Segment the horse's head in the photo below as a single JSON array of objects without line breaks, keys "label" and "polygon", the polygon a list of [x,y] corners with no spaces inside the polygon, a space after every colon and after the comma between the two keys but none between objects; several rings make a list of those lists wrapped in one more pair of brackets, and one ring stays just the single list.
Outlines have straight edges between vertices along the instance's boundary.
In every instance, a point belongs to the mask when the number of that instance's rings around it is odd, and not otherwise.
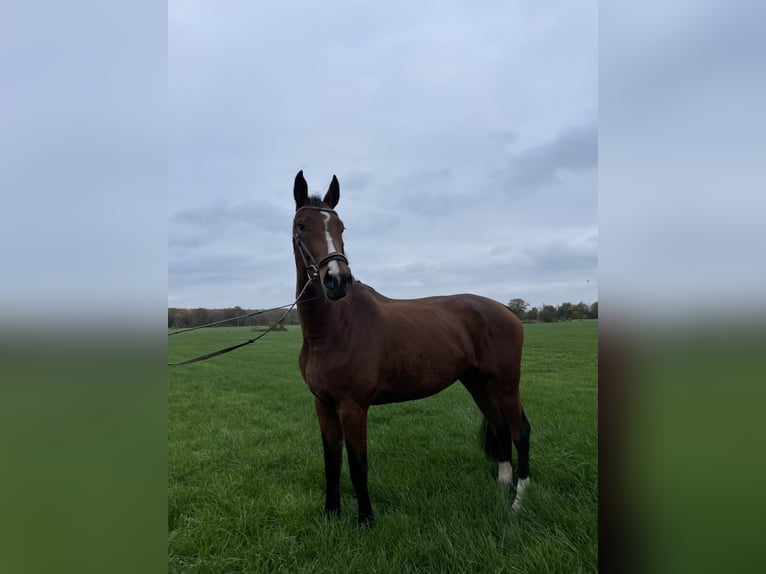
[{"label": "horse's head", "polygon": [[345,297],[347,289],[353,280],[345,255],[342,234],[345,227],[334,209],[339,200],[339,184],[335,175],[323,200],[316,196],[309,197],[307,184],[301,170],[295,177],[294,193],[296,211],[293,223],[293,241],[298,267],[302,263],[310,277],[319,282],[326,298],[335,301]]}]

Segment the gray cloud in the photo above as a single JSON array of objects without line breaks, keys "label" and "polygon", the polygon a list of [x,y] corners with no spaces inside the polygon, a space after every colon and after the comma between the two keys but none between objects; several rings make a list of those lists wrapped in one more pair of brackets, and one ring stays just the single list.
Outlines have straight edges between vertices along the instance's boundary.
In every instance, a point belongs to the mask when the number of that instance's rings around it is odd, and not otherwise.
[{"label": "gray cloud", "polygon": [[[213,204],[179,210],[170,217],[170,223],[175,229],[182,228],[178,235],[171,234],[170,245],[197,246],[216,238],[229,237],[234,238],[253,229],[260,233],[280,233],[288,230],[291,211],[289,207],[276,205],[267,200],[252,200],[238,203]],[[185,230],[187,239],[183,240]]]},{"label": "gray cloud", "polygon": [[598,130],[596,122],[586,124],[565,129],[548,141],[524,150],[511,159],[509,183],[513,187],[537,188],[555,181],[562,173],[596,168],[598,159]]},{"label": "gray cloud", "polygon": [[[595,83],[596,5],[558,8],[552,13],[540,7],[495,3],[491,10],[461,2],[413,3],[395,1],[393,5],[340,6],[305,2],[259,7],[240,2],[221,12],[214,3],[174,3],[169,6],[169,57],[170,125],[169,154],[169,299],[179,306],[269,306],[283,303],[293,290],[294,273],[289,231],[293,208],[292,185],[296,172],[303,168],[311,193],[323,195],[334,173],[342,185],[339,212],[347,227],[346,244],[354,273],[390,297],[414,297],[456,291],[478,291],[502,301],[516,295],[532,301],[577,298],[567,277],[593,274],[594,257],[582,245],[582,230],[597,227]],[[581,297],[596,300],[594,283]]]}]

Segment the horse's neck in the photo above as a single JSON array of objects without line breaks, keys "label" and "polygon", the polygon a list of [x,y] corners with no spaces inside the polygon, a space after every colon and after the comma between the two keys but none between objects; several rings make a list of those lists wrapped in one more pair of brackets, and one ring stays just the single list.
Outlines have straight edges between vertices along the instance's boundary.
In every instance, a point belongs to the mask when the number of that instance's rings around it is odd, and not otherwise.
[{"label": "horse's neck", "polygon": [[301,270],[299,266],[296,290],[296,294],[301,300],[297,305],[301,327],[304,337],[309,340],[315,340],[321,338],[326,331],[328,325],[332,325],[332,316],[333,310],[331,304],[326,300],[318,283],[308,286],[306,284],[307,276],[306,272]]},{"label": "horse's neck", "polygon": [[323,295],[319,295],[320,298],[298,304],[298,310],[301,327],[305,339],[311,341],[321,339],[327,335],[329,329],[334,323],[333,314],[338,311],[333,308],[332,304],[324,299]]}]

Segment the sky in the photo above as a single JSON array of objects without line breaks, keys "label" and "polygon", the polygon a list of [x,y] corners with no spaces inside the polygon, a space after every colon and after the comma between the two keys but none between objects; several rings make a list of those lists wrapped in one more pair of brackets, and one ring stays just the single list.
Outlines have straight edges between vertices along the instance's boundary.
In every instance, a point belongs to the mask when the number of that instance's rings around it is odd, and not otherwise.
[{"label": "sky", "polygon": [[0,308],[3,318],[48,325],[54,312],[62,325],[94,320],[107,324],[145,318],[164,332],[165,305],[267,307],[291,302],[295,288],[290,232],[293,177],[302,168],[314,193],[323,193],[335,173],[341,183],[340,213],[347,227],[346,244],[354,275],[392,298],[474,291],[504,302],[519,296],[534,305],[598,300],[602,319],[613,309],[629,309],[642,318],[656,308],[664,321],[669,309],[696,316],[700,309],[749,314],[754,304],[764,313],[762,294],[766,288],[763,151],[766,147],[766,84],[762,71],[764,3],[755,0],[684,2],[601,3],[597,23],[595,3],[446,2],[386,3],[385,7],[348,3],[153,2],[107,3],[79,0],[67,4],[13,3],[0,21],[0,66],[3,70],[0,152]]},{"label": "sky", "polygon": [[387,296],[401,299],[471,291],[504,302],[520,297],[532,305],[598,300],[598,42],[596,2],[556,3],[556,7],[523,2],[301,2],[279,3],[171,1],[168,5],[168,305],[175,307],[224,307],[263,308],[290,303],[296,291],[291,238],[293,178],[302,169],[312,194],[324,194],[334,174],[340,181],[338,212],[346,225],[345,248],[354,276]]}]

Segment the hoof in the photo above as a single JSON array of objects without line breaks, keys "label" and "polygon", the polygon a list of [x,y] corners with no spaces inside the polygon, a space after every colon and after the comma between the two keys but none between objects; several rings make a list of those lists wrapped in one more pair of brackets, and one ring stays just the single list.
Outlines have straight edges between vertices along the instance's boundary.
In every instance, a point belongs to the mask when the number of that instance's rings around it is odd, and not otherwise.
[{"label": "hoof", "polygon": [[530,479],[527,477],[523,479],[519,479],[517,484],[516,491],[516,495],[514,501],[512,505],[512,510],[514,514],[518,514],[521,509],[522,501],[524,494],[529,484]]},{"label": "hoof", "polygon": [[359,513],[358,516],[358,525],[363,526],[372,527],[374,524],[374,518],[373,514]]}]

